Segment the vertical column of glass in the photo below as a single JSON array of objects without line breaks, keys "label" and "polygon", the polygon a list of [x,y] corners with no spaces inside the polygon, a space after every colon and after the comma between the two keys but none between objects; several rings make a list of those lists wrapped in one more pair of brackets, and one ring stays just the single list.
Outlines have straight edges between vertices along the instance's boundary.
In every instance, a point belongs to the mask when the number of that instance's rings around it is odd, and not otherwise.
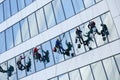
[{"label": "vertical column of glass", "polygon": [[29,17],[28,15],[28,20],[30,31],[31,37],[32,37],[38,34],[38,30],[36,21],[35,14],[34,12],[33,15],[32,13]]},{"label": "vertical column of glass", "polygon": [[3,80],[8,80],[7,69],[7,62],[5,62],[1,64],[0,67],[1,70],[0,75],[0,79]]},{"label": "vertical column of glass", "polygon": [[95,5],[95,1],[93,0],[83,0],[86,8],[87,8],[93,5],[94,3]]},{"label": "vertical column of glass", "polygon": [[13,28],[13,32],[14,40],[14,44],[17,45],[21,43],[22,42],[21,37],[20,25],[19,22],[12,26]]},{"label": "vertical column of glass", "polygon": [[55,50],[56,40],[60,38],[58,37],[51,40],[51,41],[53,53],[55,61],[55,63],[58,63],[64,60],[64,55],[60,53],[58,49]]},{"label": "vertical column of glass", "polygon": [[15,60],[15,58],[14,58],[8,61],[8,76],[9,80],[17,80],[17,68]]},{"label": "vertical column of glass", "polygon": [[42,44],[42,50],[44,57],[47,53],[48,51],[49,55],[48,53],[48,57],[46,57],[46,61],[44,62],[46,66],[47,67],[51,66],[55,64],[53,57],[52,49],[49,41],[47,42]]},{"label": "vertical column of glass", "polygon": [[44,5],[45,16],[47,23],[48,28],[50,28],[54,26],[56,24],[54,15],[51,3],[47,4],[45,7]]},{"label": "vertical column of glass", "polygon": [[25,7],[25,3],[24,0],[17,0],[18,4],[17,2],[18,6],[19,11],[20,10],[24,8]]},{"label": "vertical column of glass", "polygon": [[101,18],[104,25],[105,23],[108,29],[109,33],[108,37],[109,41],[112,41],[118,38],[119,38],[119,36],[116,29],[115,25],[112,18],[110,14],[110,13],[111,12],[107,13],[101,16]]},{"label": "vertical column of glass", "polygon": [[119,70],[119,75],[120,73],[120,54],[118,55],[116,55],[115,58],[117,65],[117,66]]},{"label": "vertical column of glass", "polygon": [[72,0],[75,10],[76,13],[78,13],[83,10],[84,10],[84,7],[83,0]]},{"label": "vertical column of glass", "polygon": [[67,73],[62,75],[61,74],[58,78],[60,79],[57,80],[69,80],[68,74]]},{"label": "vertical column of glass", "polygon": [[18,12],[18,9],[17,0],[10,0],[10,6],[11,14],[13,15]]},{"label": "vertical column of glass", "polygon": [[25,41],[29,39],[30,38],[30,34],[28,24],[27,18],[24,19],[20,21],[20,26],[22,34],[22,38],[24,42]]},{"label": "vertical column of glass", "polygon": [[47,28],[46,21],[45,20],[45,16],[43,15],[45,15],[43,11],[43,8],[39,9],[41,10],[36,11],[36,16],[38,27],[40,33],[46,30]]},{"label": "vertical column of glass", "polygon": [[[44,62],[39,60],[34,57],[32,58],[34,58],[36,71],[37,71],[41,70],[45,68]],[[38,46],[35,48],[39,49],[38,51],[38,55],[39,53],[42,57],[43,55],[41,50],[41,46]],[[34,56],[34,47],[33,49],[33,52],[32,52]]]},{"label": "vertical column of glass", "polygon": [[55,16],[57,23],[59,23],[64,20],[65,20],[65,16],[62,8],[61,1],[59,0],[53,0],[52,3],[55,15]]},{"label": "vertical column of glass", "polygon": [[26,6],[30,4],[30,2],[31,4],[33,0],[25,0],[25,2]]},{"label": "vertical column of glass", "polygon": [[103,65],[104,63],[105,70],[107,74],[108,80],[114,80],[112,79],[116,80],[119,80],[120,78],[120,77],[117,67],[113,58],[112,56],[111,58],[110,58],[103,60]]},{"label": "vertical column of glass", "polygon": [[10,5],[10,1],[9,0],[5,0],[3,3],[4,7],[4,15],[5,19],[8,19],[11,15]]},{"label": "vertical column of glass", "polygon": [[0,6],[0,23],[3,22],[4,18],[4,14],[3,3],[1,3]]},{"label": "vertical column of glass", "polygon": [[0,53],[3,53],[6,49],[6,44],[5,40],[6,42],[5,37],[5,32],[3,31],[4,32],[0,32]]},{"label": "vertical column of glass", "polygon": [[24,53],[25,57],[25,69],[27,73],[27,75],[29,75],[35,72],[35,68],[34,64],[33,60],[34,62],[33,56],[33,52],[32,54],[31,50],[28,51]]},{"label": "vertical column of glass", "polygon": [[68,18],[74,15],[75,14],[74,11],[71,0],[62,0],[63,8],[64,9],[66,18]]},{"label": "vertical column of glass", "polygon": [[5,32],[6,34],[5,37],[6,35],[6,40],[7,50],[13,47],[13,36],[12,27],[8,28]]}]

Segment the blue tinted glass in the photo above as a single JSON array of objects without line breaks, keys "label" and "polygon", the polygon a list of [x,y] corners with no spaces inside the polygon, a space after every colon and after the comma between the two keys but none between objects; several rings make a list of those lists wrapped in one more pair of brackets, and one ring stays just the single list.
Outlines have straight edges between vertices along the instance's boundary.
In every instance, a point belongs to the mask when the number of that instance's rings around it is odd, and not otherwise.
[{"label": "blue tinted glass", "polygon": [[66,18],[68,18],[72,16],[73,14],[74,16],[74,12],[73,7],[71,1],[72,0],[62,0],[63,6],[65,12]]},{"label": "blue tinted glass", "polygon": [[16,0],[10,0],[11,7],[11,11],[12,15],[16,13],[18,11],[17,2]]},{"label": "blue tinted glass", "polygon": [[77,13],[84,9],[83,0],[72,0],[73,2],[74,7],[76,12]]},{"label": "blue tinted glass", "polygon": [[7,50],[13,47],[13,36],[12,31],[12,27],[6,30],[6,38]]},{"label": "blue tinted glass", "polygon": [[0,24],[2,22],[4,18],[3,15],[3,4],[0,4]]},{"label": "blue tinted glass", "polygon": [[18,22],[17,24],[13,25],[13,29],[14,41],[15,45],[19,44],[20,42],[21,44],[21,39],[20,26]]},{"label": "blue tinted glass", "polygon": [[26,6],[30,4],[31,2],[32,4],[32,0],[25,0]]},{"label": "blue tinted glass", "polygon": [[17,0],[18,4],[18,6],[19,10],[23,9],[25,7],[25,3],[24,0]]},{"label": "blue tinted glass", "polygon": [[83,0],[85,5],[85,7],[89,7],[95,3],[94,0]]},{"label": "blue tinted glass", "polygon": [[22,37],[23,41],[24,41],[30,38],[29,30],[28,25],[27,19],[26,18],[24,19],[20,22],[21,31],[22,33]]},{"label": "blue tinted glass", "polygon": [[5,50],[5,36],[4,32],[1,32],[0,35],[0,53],[4,52]]},{"label": "blue tinted glass", "polygon": [[55,20],[53,12],[52,6],[53,5],[49,4],[44,7],[46,19],[47,20],[48,28],[49,28],[55,25]]},{"label": "blue tinted glass", "polygon": [[5,18],[5,19],[9,18],[11,14],[10,13],[10,4],[9,0],[5,0],[4,3],[4,12],[5,16],[4,14]]},{"label": "blue tinted glass", "polygon": [[46,30],[47,28],[44,15],[43,10],[43,8],[42,8],[36,12],[37,23],[38,23],[39,32],[42,32]]},{"label": "blue tinted glass", "polygon": [[52,2],[55,14],[55,15],[57,22],[58,23],[64,20],[65,20],[65,18],[62,7],[61,2],[60,0],[55,0]]}]

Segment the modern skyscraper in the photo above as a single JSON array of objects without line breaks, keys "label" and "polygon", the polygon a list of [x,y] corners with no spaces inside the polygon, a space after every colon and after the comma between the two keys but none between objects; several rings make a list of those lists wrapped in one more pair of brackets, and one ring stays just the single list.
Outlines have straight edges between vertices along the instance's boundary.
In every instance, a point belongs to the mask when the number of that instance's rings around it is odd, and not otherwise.
[{"label": "modern skyscraper", "polygon": [[0,0],[0,80],[120,80],[120,28],[119,24],[120,22],[120,0]]}]

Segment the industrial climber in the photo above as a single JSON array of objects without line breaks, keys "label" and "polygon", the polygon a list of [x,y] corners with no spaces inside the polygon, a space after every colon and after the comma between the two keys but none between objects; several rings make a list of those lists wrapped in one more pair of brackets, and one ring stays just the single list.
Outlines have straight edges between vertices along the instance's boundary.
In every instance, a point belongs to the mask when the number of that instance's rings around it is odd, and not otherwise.
[{"label": "industrial climber", "polygon": [[29,57],[29,61],[26,63],[25,68],[27,71],[30,71],[31,67],[31,59]]},{"label": "industrial climber", "polygon": [[108,38],[109,32],[107,27],[106,24],[101,24],[102,28],[101,33],[103,40],[104,41],[106,41],[106,38]]},{"label": "industrial climber", "polygon": [[50,62],[49,57],[49,51],[48,50],[44,51],[45,50],[41,49],[44,54],[42,58],[43,63],[44,62],[48,62],[46,63]]}]

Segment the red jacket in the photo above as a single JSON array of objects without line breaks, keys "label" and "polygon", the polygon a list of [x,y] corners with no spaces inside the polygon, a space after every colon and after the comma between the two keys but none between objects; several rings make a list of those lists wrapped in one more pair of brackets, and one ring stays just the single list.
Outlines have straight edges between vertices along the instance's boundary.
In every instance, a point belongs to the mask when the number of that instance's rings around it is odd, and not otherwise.
[{"label": "red jacket", "polygon": [[34,49],[34,53],[38,52],[39,49],[35,48]]}]

